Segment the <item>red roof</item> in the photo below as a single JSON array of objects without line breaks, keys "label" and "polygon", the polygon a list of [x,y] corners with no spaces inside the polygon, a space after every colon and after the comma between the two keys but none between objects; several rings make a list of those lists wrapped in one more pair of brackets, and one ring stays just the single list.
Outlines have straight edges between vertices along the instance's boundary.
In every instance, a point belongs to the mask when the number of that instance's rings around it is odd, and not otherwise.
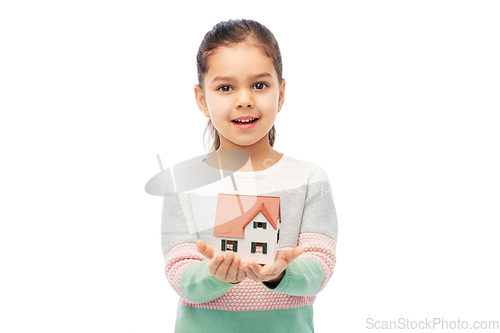
[{"label": "red roof", "polygon": [[260,211],[264,215],[273,228],[277,230],[280,217],[280,197],[268,196],[247,195],[233,194],[218,194],[214,231],[213,235],[216,237],[245,238],[244,229]]}]

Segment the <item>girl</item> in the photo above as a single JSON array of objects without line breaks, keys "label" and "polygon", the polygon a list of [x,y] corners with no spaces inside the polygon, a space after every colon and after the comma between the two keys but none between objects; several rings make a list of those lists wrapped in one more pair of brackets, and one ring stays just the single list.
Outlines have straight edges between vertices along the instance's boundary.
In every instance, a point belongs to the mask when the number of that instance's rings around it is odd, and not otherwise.
[{"label": "girl", "polygon": [[[285,81],[282,77],[282,65],[280,51],[274,36],[264,25],[250,20],[231,20],[219,23],[205,35],[197,55],[198,83],[195,87],[195,96],[199,109],[208,120],[207,129],[211,135],[211,153],[223,149],[239,149],[249,154],[249,162],[233,175],[239,193],[280,197],[281,221],[278,252],[274,264],[260,265],[253,261],[241,262],[236,249],[225,256],[214,256],[213,224],[216,204],[216,194],[233,189],[229,176],[215,183],[185,193],[165,195],[162,218],[162,244],[167,278],[180,297],[176,322],[176,332],[314,332],[312,307],[316,294],[322,290],[330,279],[336,260],[337,219],[327,176],[321,168],[313,164],[297,160],[274,150],[275,131],[274,122],[283,105],[285,94]],[[203,227],[210,220],[213,228]]]}]

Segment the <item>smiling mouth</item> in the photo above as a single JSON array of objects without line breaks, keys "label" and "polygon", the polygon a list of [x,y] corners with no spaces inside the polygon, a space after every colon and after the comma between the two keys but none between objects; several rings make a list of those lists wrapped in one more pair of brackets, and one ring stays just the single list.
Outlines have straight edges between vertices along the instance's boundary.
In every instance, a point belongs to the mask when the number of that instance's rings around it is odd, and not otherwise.
[{"label": "smiling mouth", "polygon": [[232,120],[233,123],[238,124],[249,124],[253,123],[259,119],[260,118],[252,118],[254,119],[242,120]]}]

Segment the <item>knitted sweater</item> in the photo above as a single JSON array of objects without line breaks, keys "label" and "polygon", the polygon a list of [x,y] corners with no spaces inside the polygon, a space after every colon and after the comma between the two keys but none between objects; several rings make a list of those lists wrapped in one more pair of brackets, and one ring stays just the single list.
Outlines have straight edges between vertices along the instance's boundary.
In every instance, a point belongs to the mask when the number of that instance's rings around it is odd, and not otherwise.
[{"label": "knitted sweater", "polygon": [[[314,164],[297,160],[284,154],[277,163],[263,171],[234,173],[234,185],[230,176],[209,185],[193,190],[177,194],[169,194],[164,197],[162,219],[162,247],[164,255],[166,277],[180,297],[176,323],[176,332],[313,332],[312,306],[317,293],[323,289],[331,277],[336,260],[337,219],[328,178],[324,171]],[[237,284],[222,282],[208,272],[208,260],[197,251],[195,243],[199,238],[214,246],[213,228],[218,193],[232,193],[279,196],[281,208],[281,222],[279,248],[304,247],[304,253],[287,267],[284,277],[274,289],[265,284],[247,279]],[[238,191],[234,191],[235,184]]]}]

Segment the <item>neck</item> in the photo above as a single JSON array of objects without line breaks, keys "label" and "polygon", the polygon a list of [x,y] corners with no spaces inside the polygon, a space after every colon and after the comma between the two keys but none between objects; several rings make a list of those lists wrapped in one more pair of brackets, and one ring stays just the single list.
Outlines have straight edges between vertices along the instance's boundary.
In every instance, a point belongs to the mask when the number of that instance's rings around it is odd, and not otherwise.
[{"label": "neck", "polygon": [[228,140],[221,139],[221,149],[239,149],[244,151],[249,154],[250,159],[239,171],[245,172],[258,171],[266,169],[270,167],[279,161],[282,156],[282,154],[278,152],[271,147],[269,143],[268,137],[266,134],[262,139],[255,143],[251,145],[247,146],[243,146],[237,145],[232,142]]}]

